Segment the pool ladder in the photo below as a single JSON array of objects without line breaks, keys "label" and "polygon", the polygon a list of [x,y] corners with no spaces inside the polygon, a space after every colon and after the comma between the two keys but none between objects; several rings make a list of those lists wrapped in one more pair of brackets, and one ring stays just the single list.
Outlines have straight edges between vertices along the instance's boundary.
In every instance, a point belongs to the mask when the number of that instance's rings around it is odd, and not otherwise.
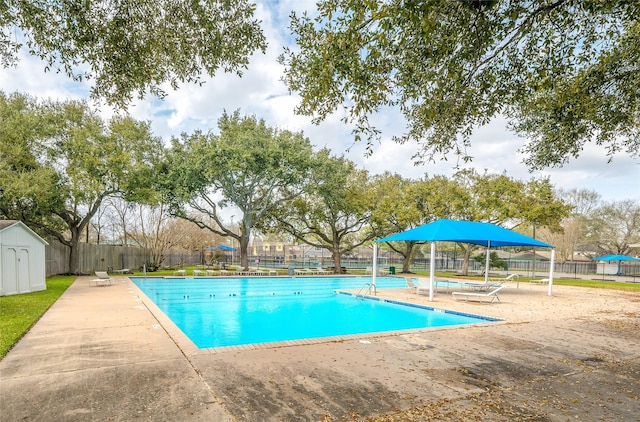
[{"label": "pool ladder", "polygon": [[364,294],[362,294],[363,290],[366,288],[367,288],[365,294],[370,296],[372,289],[375,295],[375,288],[372,284],[367,282],[366,284],[365,282],[356,295],[356,299],[358,297],[363,297],[364,299]]}]

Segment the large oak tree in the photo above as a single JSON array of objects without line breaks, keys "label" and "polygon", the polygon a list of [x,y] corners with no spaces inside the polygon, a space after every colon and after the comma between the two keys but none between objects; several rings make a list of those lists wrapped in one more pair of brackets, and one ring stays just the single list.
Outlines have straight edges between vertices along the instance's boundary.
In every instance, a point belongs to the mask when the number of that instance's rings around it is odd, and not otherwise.
[{"label": "large oak tree", "polygon": [[146,186],[157,155],[162,148],[160,140],[152,135],[147,122],[139,122],[127,117],[115,117],[106,123],[83,102],[40,102],[20,94],[0,94],[0,217],[20,220],[36,231],[46,236],[52,236],[70,248],[69,271],[75,274],[79,271],[78,244],[83,232],[106,198],[113,196],[141,198],[140,188]]},{"label": "large oak tree", "polygon": [[[181,139],[173,139],[172,149],[168,151],[165,166],[158,179],[167,202],[171,205],[171,212],[219,235],[236,239],[240,247],[241,264],[244,269],[248,267],[248,247],[254,227],[274,208],[297,197],[303,192],[308,177],[312,148],[310,142],[302,134],[268,127],[264,121],[251,116],[242,117],[237,110],[232,114],[224,113],[218,123],[220,134],[196,132],[190,135],[184,134]],[[238,229],[225,222],[225,213],[237,212],[241,214]]]},{"label": "large oak tree", "polygon": [[331,254],[336,275],[341,272],[341,257],[373,239],[387,233],[382,231],[383,225],[380,220],[371,218],[376,205],[387,192],[377,182],[379,177],[371,177],[367,171],[356,167],[354,163],[343,157],[335,157],[325,148],[314,154],[314,163],[304,193],[293,200],[281,204],[269,213],[269,217],[264,223],[265,229],[280,233],[286,233],[303,243],[322,249],[326,249]]}]

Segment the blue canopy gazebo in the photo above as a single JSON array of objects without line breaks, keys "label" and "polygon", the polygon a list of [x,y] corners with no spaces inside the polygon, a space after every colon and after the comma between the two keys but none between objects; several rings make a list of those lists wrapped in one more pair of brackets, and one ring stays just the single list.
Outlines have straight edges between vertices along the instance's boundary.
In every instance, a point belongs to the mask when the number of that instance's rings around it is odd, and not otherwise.
[{"label": "blue canopy gazebo", "polygon": [[208,246],[203,249],[206,250],[211,250],[230,251],[234,251],[237,249],[235,248],[230,246],[224,245],[218,245],[216,246]]},{"label": "blue canopy gazebo", "polygon": [[[598,257],[592,258],[592,260],[599,261],[607,261],[609,262],[614,261],[618,261],[617,271],[616,275],[620,275],[620,261],[640,261],[640,258],[635,258],[627,255],[617,254],[612,255],[606,255]],[[605,274],[605,267],[603,264],[603,278]]]},{"label": "blue canopy gazebo", "polygon": [[[237,249],[234,247],[229,246],[222,244],[218,245],[205,247],[204,250],[215,251],[215,250],[220,251],[227,252],[231,251],[231,261],[233,265],[234,258],[233,254]],[[228,259],[228,255],[226,253],[225,256],[225,260]]]},{"label": "blue canopy gazebo", "polygon": [[501,227],[488,223],[441,219],[428,224],[377,240],[374,244],[373,269],[373,283],[375,287],[375,279],[377,272],[377,244],[381,242],[402,241],[431,241],[430,282],[430,289],[429,300],[433,301],[433,293],[435,258],[435,241],[442,241],[466,243],[487,247],[486,260],[485,282],[488,282],[489,265],[490,255],[488,250],[492,247],[525,246],[551,248],[551,262],[549,276],[548,296],[552,294],[553,275],[555,248],[551,245]]},{"label": "blue canopy gazebo", "polygon": [[214,248],[216,249],[224,251],[235,251],[236,249],[236,248],[225,245],[219,245]]}]

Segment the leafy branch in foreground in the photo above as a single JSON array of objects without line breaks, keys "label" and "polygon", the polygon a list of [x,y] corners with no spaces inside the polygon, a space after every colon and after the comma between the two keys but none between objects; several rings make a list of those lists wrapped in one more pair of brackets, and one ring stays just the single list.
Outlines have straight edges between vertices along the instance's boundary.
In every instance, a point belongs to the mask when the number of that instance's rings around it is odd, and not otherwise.
[{"label": "leafy branch in foreground", "polygon": [[529,139],[522,149],[527,155],[525,162],[532,169],[561,165],[572,157],[578,157],[585,143],[592,142],[605,146],[610,157],[622,152],[637,155],[640,149],[640,116],[637,99],[640,89],[640,2],[636,0],[571,1],[567,0],[464,1],[452,0],[409,1],[403,0],[358,2],[347,0],[327,0],[318,2],[318,16],[291,14],[291,27],[299,48],[285,50],[279,61],[286,66],[284,82],[303,97],[296,112],[314,117],[315,122],[321,121],[340,108],[346,110],[344,121],[353,125],[355,138],[366,137],[370,151],[383,134],[371,118],[387,107],[398,108],[407,122],[406,130],[394,138],[398,143],[417,142],[416,162],[424,162],[453,153],[465,160],[471,159],[467,152],[473,130],[499,116],[507,116],[512,129]]},{"label": "leafy branch in foreground", "polygon": [[239,74],[247,67],[250,55],[256,50],[266,51],[266,42],[258,21],[252,18],[256,5],[246,0],[227,1],[205,0],[194,2],[167,0],[148,0],[101,2],[84,2],[56,0],[43,2],[8,0],[0,5],[0,64],[6,67],[16,63],[19,50],[25,45],[31,55],[37,56],[45,62],[45,69],[64,73],[74,80],[90,79],[95,80],[91,96],[121,107],[130,102],[135,94],[142,97],[148,93],[164,97],[163,85],[168,82],[174,90],[181,83],[202,83],[202,72],[213,76],[218,69]]}]

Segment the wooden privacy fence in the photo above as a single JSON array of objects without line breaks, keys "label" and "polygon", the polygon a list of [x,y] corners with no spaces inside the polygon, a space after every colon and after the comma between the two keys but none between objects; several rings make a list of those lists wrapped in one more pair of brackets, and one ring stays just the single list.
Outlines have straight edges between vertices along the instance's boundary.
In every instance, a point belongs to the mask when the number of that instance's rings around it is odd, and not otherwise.
[{"label": "wooden privacy fence", "polygon": [[[91,274],[95,271],[128,269],[135,270],[140,269],[144,264],[151,262],[151,254],[144,248],[133,246],[94,244],[80,243],[78,247],[79,257],[79,272],[83,274]],[[55,239],[48,239],[49,245],[45,247],[46,270],[46,276],[69,273],[69,248]],[[201,264],[203,259],[201,251],[181,251],[171,250],[165,257],[162,266],[178,267],[185,265],[194,265]]]},{"label": "wooden privacy fence", "polygon": [[68,265],[69,255],[69,248],[56,240],[51,239],[47,239],[49,244],[45,249],[46,271],[46,276],[69,273]]},{"label": "wooden privacy fence", "polygon": [[[85,274],[90,274],[97,270],[118,269],[128,268],[135,269],[140,267],[145,263],[149,261],[149,255],[143,248],[133,247],[127,247],[115,245],[101,245],[81,243],[78,245],[79,259],[79,272]],[[46,269],[47,276],[59,274],[64,274],[69,273],[69,248],[56,240],[48,240],[49,244],[45,249]]]}]

